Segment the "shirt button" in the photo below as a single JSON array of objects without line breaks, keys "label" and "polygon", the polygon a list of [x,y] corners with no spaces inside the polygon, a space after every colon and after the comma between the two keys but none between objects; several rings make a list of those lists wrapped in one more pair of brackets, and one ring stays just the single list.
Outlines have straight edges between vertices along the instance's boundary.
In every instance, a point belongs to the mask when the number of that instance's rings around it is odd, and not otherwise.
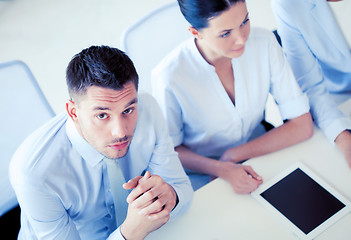
[{"label": "shirt button", "polygon": [[113,209],[113,207],[115,206],[111,205],[111,209]]}]

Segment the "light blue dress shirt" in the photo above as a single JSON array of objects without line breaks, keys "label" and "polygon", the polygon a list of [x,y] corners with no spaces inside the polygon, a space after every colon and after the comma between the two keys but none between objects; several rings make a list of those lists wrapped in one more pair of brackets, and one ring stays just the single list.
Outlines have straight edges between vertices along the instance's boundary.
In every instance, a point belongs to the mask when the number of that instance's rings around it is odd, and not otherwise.
[{"label": "light blue dress shirt", "polygon": [[235,80],[235,106],[231,101],[215,71],[214,67],[207,63],[198,50],[193,39],[187,40],[165,57],[152,72],[152,84],[153,94],[160,105],[166,119],[174,145],[184,144],[192,151],[203,156],[219,158],[228,149],[246,143],[255,129],[264,118],[265,105],[270,92],[277,103],[283,119],[292,119],[309,112],[308,97],[303,94],[298,85],[279,45],[271,32],[258,28],[252,28],[243,55],[238,58],[232,59],[232,63]]},{"label": "light blue dress shirt", "polygon": [[283,48],[297,80],[303,91],[308,94],[311,107],[311,113],[315,122],[323,131],[330,141],[334,142],[335,139],[343,130],[351,128],[351,121],[338,109],[336,104],[328,93],[349,93],[351,97],[351,55],[350,50],[345,40],[326,0],[272,0],[272,8],[276,18],[278,32],[282,40]]},{"label": "light blue dress shirt", "polygon": [[[102,155],[84,140],[78,132],[70,118],[65,114],[61,114],[33,133],[19,148],[13,158],[10,165],[10,179],[17,196],[21,209],[21,229],[18,239],[124,239],[116,225],[114,203],[107,174],[107,169]],[[155,100],[149,95],[140,94],[138,102],[138,118],[135,132],[127,156],[120,161],[121,168],[127,181],[147,170],[160,176],[175,189],[179,199],[179,203],[171,214],[171,218],[180,215],[189,207],[193,194],[190,182],[183,169],[169,137],[167,127],[161,112]],[[123,159],[130,159],[124,162]]]}]

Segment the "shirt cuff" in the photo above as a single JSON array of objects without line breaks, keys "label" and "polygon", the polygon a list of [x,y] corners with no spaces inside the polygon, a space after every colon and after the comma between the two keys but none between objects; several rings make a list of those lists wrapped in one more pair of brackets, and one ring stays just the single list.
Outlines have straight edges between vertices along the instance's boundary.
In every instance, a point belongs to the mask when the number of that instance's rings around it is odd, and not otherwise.
[{"label": "shirt cuff", "polygon": [[183,135],[184,134],[180,133],[175,135],[171,134],[170,133],[171,140],[172,138],[173,146],[176,147],[182,144],[183,142]]},{"label": "shirt cuff", "polygon": [[108,236],[107,240],[126,240],[121,233],[120,227],[118,227],[115,231],[111,233],[109,237]]},{"label": "shirt cuff", "polygon": [[306,94],[303,94],[298,97],[287,102],[285,102],[281,104],[279,104],[279,110],[281,114],[281,116],[283,120],[296,118],[308,112],[309,112],[310,107],[308,98]]},{"label": "shirt cuff", "polygon": [[330,124],[326,127],[320,129],[324,132],[324,133],[330,142],[334,143],[335,140],[339,134],[345,130],[347,130],[351,129],[351,121],[349,118],[345,117],[344,118],[340,118],[335,120]]}]

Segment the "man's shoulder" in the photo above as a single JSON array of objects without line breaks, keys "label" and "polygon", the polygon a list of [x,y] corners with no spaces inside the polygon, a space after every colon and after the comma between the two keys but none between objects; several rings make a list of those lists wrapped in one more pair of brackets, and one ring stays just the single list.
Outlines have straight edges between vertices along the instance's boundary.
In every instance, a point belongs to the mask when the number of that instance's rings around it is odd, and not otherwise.
[{"label": "man's shoulder", "polygon": [[144,92],[138,93],[138,117],[136,126],[131,144],[129,148],[129,154],[131,158],[134,161],[148,165],[148,164],[151,159],[152,154],[159,139],[163,130],[164,125],[164,121],[163,116],[160,110],[156,101],[150,94]]},{"label": "man's shoulder", "polygon": [[40,177],[41,174],[45,174],[46,169],[54,165],[53,161],[49,158],[53,156],[57,156],[60,150],[67,147],[67,140],[65,128],[65,124],[67,119],[67,114],[60,114],[52,119],[41,127],[36,130],[26,138],[16,151],[11,160],[10,165],[10,176],[14,182],[16,179],[34,177],[32,178]]},{"label": "man's shoulder", "polygon": [[138,101],[139,115],[146,115],[150,117],[153,117],[156,113],[156,116],[159,112],[159,106],[157,102],[153,96],[147,92],[141,91],[138,95]]},{"label": "man's shoulder", "polygon": [[153,96],[149,93],[145,91],[143,91],[141,90],[138,94],[138,103],[140,103],[142,105],[154,104],[155,102],[155,100]]},{"label": "man's shoulder", "polygon": [[138,120],[137,124],[138,130],[139,131],[143,132],[145,134],[146,132],[151,133],[151,132],[155,133],[157,132],[164,127],[165,120],[160,108],[157,102],[154,97],[150,94],[145,92],[140,92],[138,96]]}]

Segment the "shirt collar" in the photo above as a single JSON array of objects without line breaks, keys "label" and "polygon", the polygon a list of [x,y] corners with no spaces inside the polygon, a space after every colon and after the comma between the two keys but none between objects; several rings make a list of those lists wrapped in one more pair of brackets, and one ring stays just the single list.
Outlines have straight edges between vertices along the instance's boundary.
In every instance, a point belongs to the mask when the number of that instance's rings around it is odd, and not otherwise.
[{"label": "shirt collar", "polygon": [[203,66],[207,68],[211,68],[214,72],[215,71],[215,67],[209,64],[201,54],[198,48],[197,49],[196,40],[195,38],[192,38],[191,41],[189,40],[188,44],[190,44],[190,50],[192,54],[192,55],[197,61],[199,63]]},{"label": "shirt collar", "polygon": [[92,146],[80,135],[73,122],[71,118],[68,118],[66,125],[66,129],[67,135],[73,147],[79,154],[82,158],[88,162],[91,166],[95,166],[96,165],[103,160],[104,156],[100,153]]}]

